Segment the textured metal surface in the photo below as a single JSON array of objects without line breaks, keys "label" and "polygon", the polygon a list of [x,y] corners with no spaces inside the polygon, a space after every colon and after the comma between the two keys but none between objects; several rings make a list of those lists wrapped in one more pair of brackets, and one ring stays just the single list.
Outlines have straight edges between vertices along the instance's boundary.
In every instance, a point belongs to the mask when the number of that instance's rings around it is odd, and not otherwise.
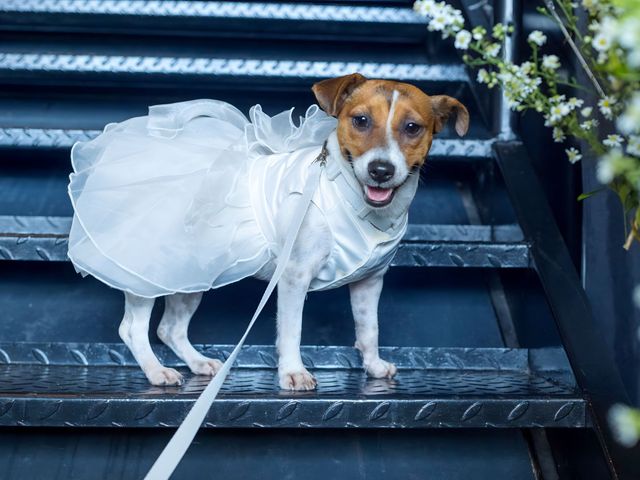
[{"label": "textured metal surface", "polygon": [[165,1],[157,0],[62,0],[4,0],[0,5],[0,12],[79,15],[118,16],[137,16],[144,17],[153,16],[170,17],[179,20],[185,17],[208,17],[228,19],[236,18],[250,20],[273,20],[353,22],[414,24],[425,24],[426,20],[408,8],[328,5],[314,4],[234,2]]},{"label": "textured metal surface", "polygon": [[[472,229],[468,227],[429,225],[431,226],[413,226],[408,233],[408,239],[403,241],[392,263],[393,266],[416,267],[474,267],[497,268],[526,268],[530,267],[529,245],[520,239],[509,239],[510,235],[518,235],[517,229],[501,231],[502,239],[496,239],[494,230],[489,226]],[[67,233],[70,227],[70,219],[66,217],[6,217],[0,217],[0,260],[26,260],[67,261],[68,237]]]},{"label": "textured metal surface", "polygon": [[[400,365],[399,373],[394,380],[368,379],[362,370],[355,351],[345,347],[309,347],[302,350],[319,382],[318,391],[295,393],[279,391],[273,347],[249,347],[225,384],[206,421],[204,426],[263,427],[385,427],[408,428],[441,427],[521,427],[525,426],[582,427],[586,424],[585,403],[577,393],[570,374],[559,365],[553,370],[539,370],[527,359],[534,355],[547,364],[557,352],[502,349],[387,349],[382,352]],[[152,387],[138,368],[119,365],[119,358],[127,357],[118,345],[25,345],[3,345],[0,355],[6,361],[0,365],[0,425],[47,426],[176,426],[207,383],[207,377],[194,376],[185,371],[186,381],[182,387]],[[202,347],[206,353],[225,353],[230,347]],[[25,362],[9,362],[12,353],[16,358],[28,355]]]},{"label": "textured metal surface", "polygon": [[[381,355],[401,369],[478,370],[513,371],[520,372],[531,370],[536,372],[553,371],[571,375],[568,362],[561,349],[549,348],[532,350],[504,348],[444,348],[422,347],[380,347]],[[9,365],[84,366],[98,367],[115,365],[130,367],[138,365],[124,343],[73,343],[1,342],[0,347],[0,364]],[[303,361],[308,368],[321,369],[347,369],[360,368],[362,364],[360,355],[354,348],[338,346],[302,346]],[[275,347],[262,345],[246,345],[237,358],[236,366],[243,368],[274,368],[277,364]],[[194,345],[198,351],[210,357],[226,359],[234,345]],[[153,345],[154,351],[163,364],[173,367],[185,366],[165,345]],[[573,383],[568,376],[565,383]]]},{"label": "textured metal surface", "polygon": [[[68,148],[78,141],[86,141],[94,138],[102,132],[98,130],[62,129],[15,128],[0,128],[0,147],[15,148]],[[493,140],[434,139],[429,155],[431,159],[436,158],[487,159],[491,158]]]},{"label": "textured metal surface", "polygon": [[93,55],[27,53],[0,53],[0,73],[6,76],[17,73],[63,74],[83,75],[90,74],[127,74],[171,76],[196,76],[208,81],[218,77],[235,78],[314,79],[335,77],[357,72],[372,78],[437,82],[465,82],[469,80],[463,65],[441,65],[379,63],[371,62],[308,61],[269,59],[168,57],[145,56]]}]

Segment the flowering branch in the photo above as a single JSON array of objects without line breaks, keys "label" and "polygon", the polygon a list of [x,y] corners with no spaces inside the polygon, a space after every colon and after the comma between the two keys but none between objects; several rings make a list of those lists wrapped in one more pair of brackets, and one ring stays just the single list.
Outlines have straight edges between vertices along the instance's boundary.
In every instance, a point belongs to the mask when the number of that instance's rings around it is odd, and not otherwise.
[{"label": "flowering branch", "polygon": [[[617,193],[624,207],[625,218],[631,217],[631,228],[624,248],[629,248],[633,239],[640,240],[640,78],[640,3],[635,0],[583,0],[581,8],[570,0],[545,0],[547,8],[542,7],[538,10],[559,22],[597,90],[596,96],[589,87],[568,78],[557,56],[541,53],[547,39],[541,31],[532,31],[526,40],[532,52],[527,60],[519,64],[505,61],[499,56],[505,36],[512,33],[512,28],[497,23],[489,33],[483,26],[465,30],[464,19],[461,12],[442,1],[430,0],[416,0],[414,10],[427,18],[429,31],[442,32],[442,38],[454,37],[454,46],[464,52],[463,59],[467,65],[477,70],[477,81],[492,88],[500,85],[510,109],[520,112],[534,110],[543,116],[546,126],[552,128],[553,141],[564,142],[568,137],[584,142],[600,159],[597,170],[598,179]],[[589,20],[588,32],[580,32],[576,11],[582,8]],[[568,161],[575,163],[582,159],[582,154],[574,145],[565,149]],[[585,105],[585,98],[599,98],[594,105]],[[606,125],[599,125],[598,114],[606,120]],[[579,91],[583,97],[569,95],[570,91]]]}]

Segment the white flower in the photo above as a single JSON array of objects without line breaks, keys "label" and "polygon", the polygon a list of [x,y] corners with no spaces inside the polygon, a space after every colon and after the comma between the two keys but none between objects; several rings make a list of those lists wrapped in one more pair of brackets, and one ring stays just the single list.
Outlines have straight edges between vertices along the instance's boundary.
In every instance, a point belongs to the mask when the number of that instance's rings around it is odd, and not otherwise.
[{"label": "white flower", "polygon": [[589,117],[592,113],[592,107],[585,107],[580,112],[583,117]]},{"label": "white flower", "polygon": [[469,45],[471,41],[471,33],[468,31],[463,29],[456,34],[454,46],[458,49],[464,50],[468,49]]},{"label": "white flower", "polygon": [[634,156],[639,157],[640,157],[640,136],[634,135],[633,135],[629,137],[627,147],[627,153]]},{"label": "white flower", "polygon": [[554,142],[560,143],[564,141],[566,138],[562,129],[558,127],[554,127],[553,130],[552,134]]},{"label": "white flower", "polygon": [[613,117],[613,112],[612,107],[615,103],[615,99],[609,96],[605,96],[603,99],[599,100],[598,105],[600,111],[607,119],[611,120]]},{"label": "white flower", "polygon": [[528,42],[535,44],[538,46],[543,46],[548,38],[539,30],[534,30],[529,34],[528,38]]},{"label": "white flower", "polygon": [[584,101],[575,97],[570,97],[567,103],[569,107],[573,110],[574,109],[579,108],[583,105]]},{"label": "white flower", "polygon": [[617,123],[618,128],[624,133],[630,133],[640,131],[640,92],[635,92],[629,102],[623,114],[618,118]]},{"label": "white flower", "polygon": [[523,74],[528,75],[532,73],[534,68],[534,64],[532,62],[526,61],[527,62],[523,62],[520,66],[520,70]]},{"label": "white flower", "polygon": [[610,37],[606,36],[602,33],[597,33],[593,38],[592,43],[591,41],[592,46],[596,51],[601,52],[605,52],[609,50],[611,46],[612,42]]},{"label": "white flower", "polygon": [[560,66],[559,58],[555,55],[544,55],[542,61],[542,68],[549,70],[555,70],[559,68]]},{"label": "white flower", "polygon": [[620,135],[616,134],[609,134],[606,139],[604,139],[602,143],[606,146],[612,148],[621,146],[624,140]]},{"label": "white flower", "polygon": [[582,156],[576,148],[572,147],[570,148],[565,150],[567,156],[570,163],[574,164],[580,160],[581,160]]},{"label": "white flower", "polygon": [[477,77],[477,81],[480,83],[489,83],[491,79],[490,75],[486,69],[482,68],[478,71]]},{"label": "white flower", "polygon": [[607,184],[611,182],[614,178],[614,172],[613,167],[611,163],[610,158],[604,156],[598,163],[596,169],[596,176],[599,181],[603,184]]},{"label": "white flower", "polygon": [[580,128],[584,130],[589,130],[598,125],[597,120],[588,120],[584,122],[583,121],[580,125]]},{"label": "white flower", "polygon": [[490,58],[492,58],[496,57],[499,53],[501,48],[500,44],[496,43],[494,43],[489,45],[485,51],[485,55]]},{"label": "white flower", "polygon": [[435,0],[417,0],[414,4],[413,9],[418,13],[424,16],[431,16],[436,8],[436,4]]},{"label": "white flower", "polygon": [[610,409],[608,413],[608,419],[614,436],[618,442],[627,447],[632,447],[638,442],[639,434],[635,418],[637,415],[631,408],[621,404],[615,404]]}]

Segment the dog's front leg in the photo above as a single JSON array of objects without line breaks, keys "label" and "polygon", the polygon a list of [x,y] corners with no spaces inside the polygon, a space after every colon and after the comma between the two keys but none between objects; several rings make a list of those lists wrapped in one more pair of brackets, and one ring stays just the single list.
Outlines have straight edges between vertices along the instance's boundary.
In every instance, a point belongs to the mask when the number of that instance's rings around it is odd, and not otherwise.
[{"label": "dog's front leg", "polygon": [[352,310],[355,322],[356,338],[355,347],[362,353],[364,366],[368,375],[375,378],[393,377],[397,370],[395,365],[379,358],[378,343],[378,303],[382,289],[385,270],[368,278],[350,284],[350,293]]},{"label": "dog's front leg", "polygon": [[[316,386],[316,380],[303,365],[300,350],[302,317],[304,302],[312,280],[317,274],[329,255],[331,242],[331,234],[322,215],[312,203],[302,225],[296,241],[289,261],[278,283],[277,339],[276,344],[279,357],[278,370],[280,388],[288,390],[313,390]],[[280,231],[286,231],[289,219],[283,216]]]}]

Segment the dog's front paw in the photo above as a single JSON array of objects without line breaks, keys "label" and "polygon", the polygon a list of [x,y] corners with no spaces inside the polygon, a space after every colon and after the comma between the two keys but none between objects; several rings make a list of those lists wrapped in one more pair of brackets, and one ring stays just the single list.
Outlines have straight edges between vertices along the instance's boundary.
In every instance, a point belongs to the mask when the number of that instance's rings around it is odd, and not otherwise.
[{"label": "dog's front paw", "polygon": [[219,371],[223,364],[220,360],[214,359],[206,358],[203,360],[199,360],[189,363],[189,367],[192,372],[197,375],[215,376],[218,371]]},{"label": "dog's front paw", "polygon": [[300,370],[289,372],[279,372],[279,384],[281,389],[286,390],[303,391],[314,390],[317,385],[316,379],[304,368]]},{"label": "dog's front paw", "polygon": [[162,367],[154,369],[145,372],[148,379],[151,384],[157,386],[177,386],[182,385],[183,381],[183,376],[179,372],[171,368]]},{"label": "dog's front paw", "polygon": [[379,358],[365,365],[366,372],[370,377],[377,378],[390,378],[394,377],[397,372],[396,366],[392,363],[383,360]]}]

